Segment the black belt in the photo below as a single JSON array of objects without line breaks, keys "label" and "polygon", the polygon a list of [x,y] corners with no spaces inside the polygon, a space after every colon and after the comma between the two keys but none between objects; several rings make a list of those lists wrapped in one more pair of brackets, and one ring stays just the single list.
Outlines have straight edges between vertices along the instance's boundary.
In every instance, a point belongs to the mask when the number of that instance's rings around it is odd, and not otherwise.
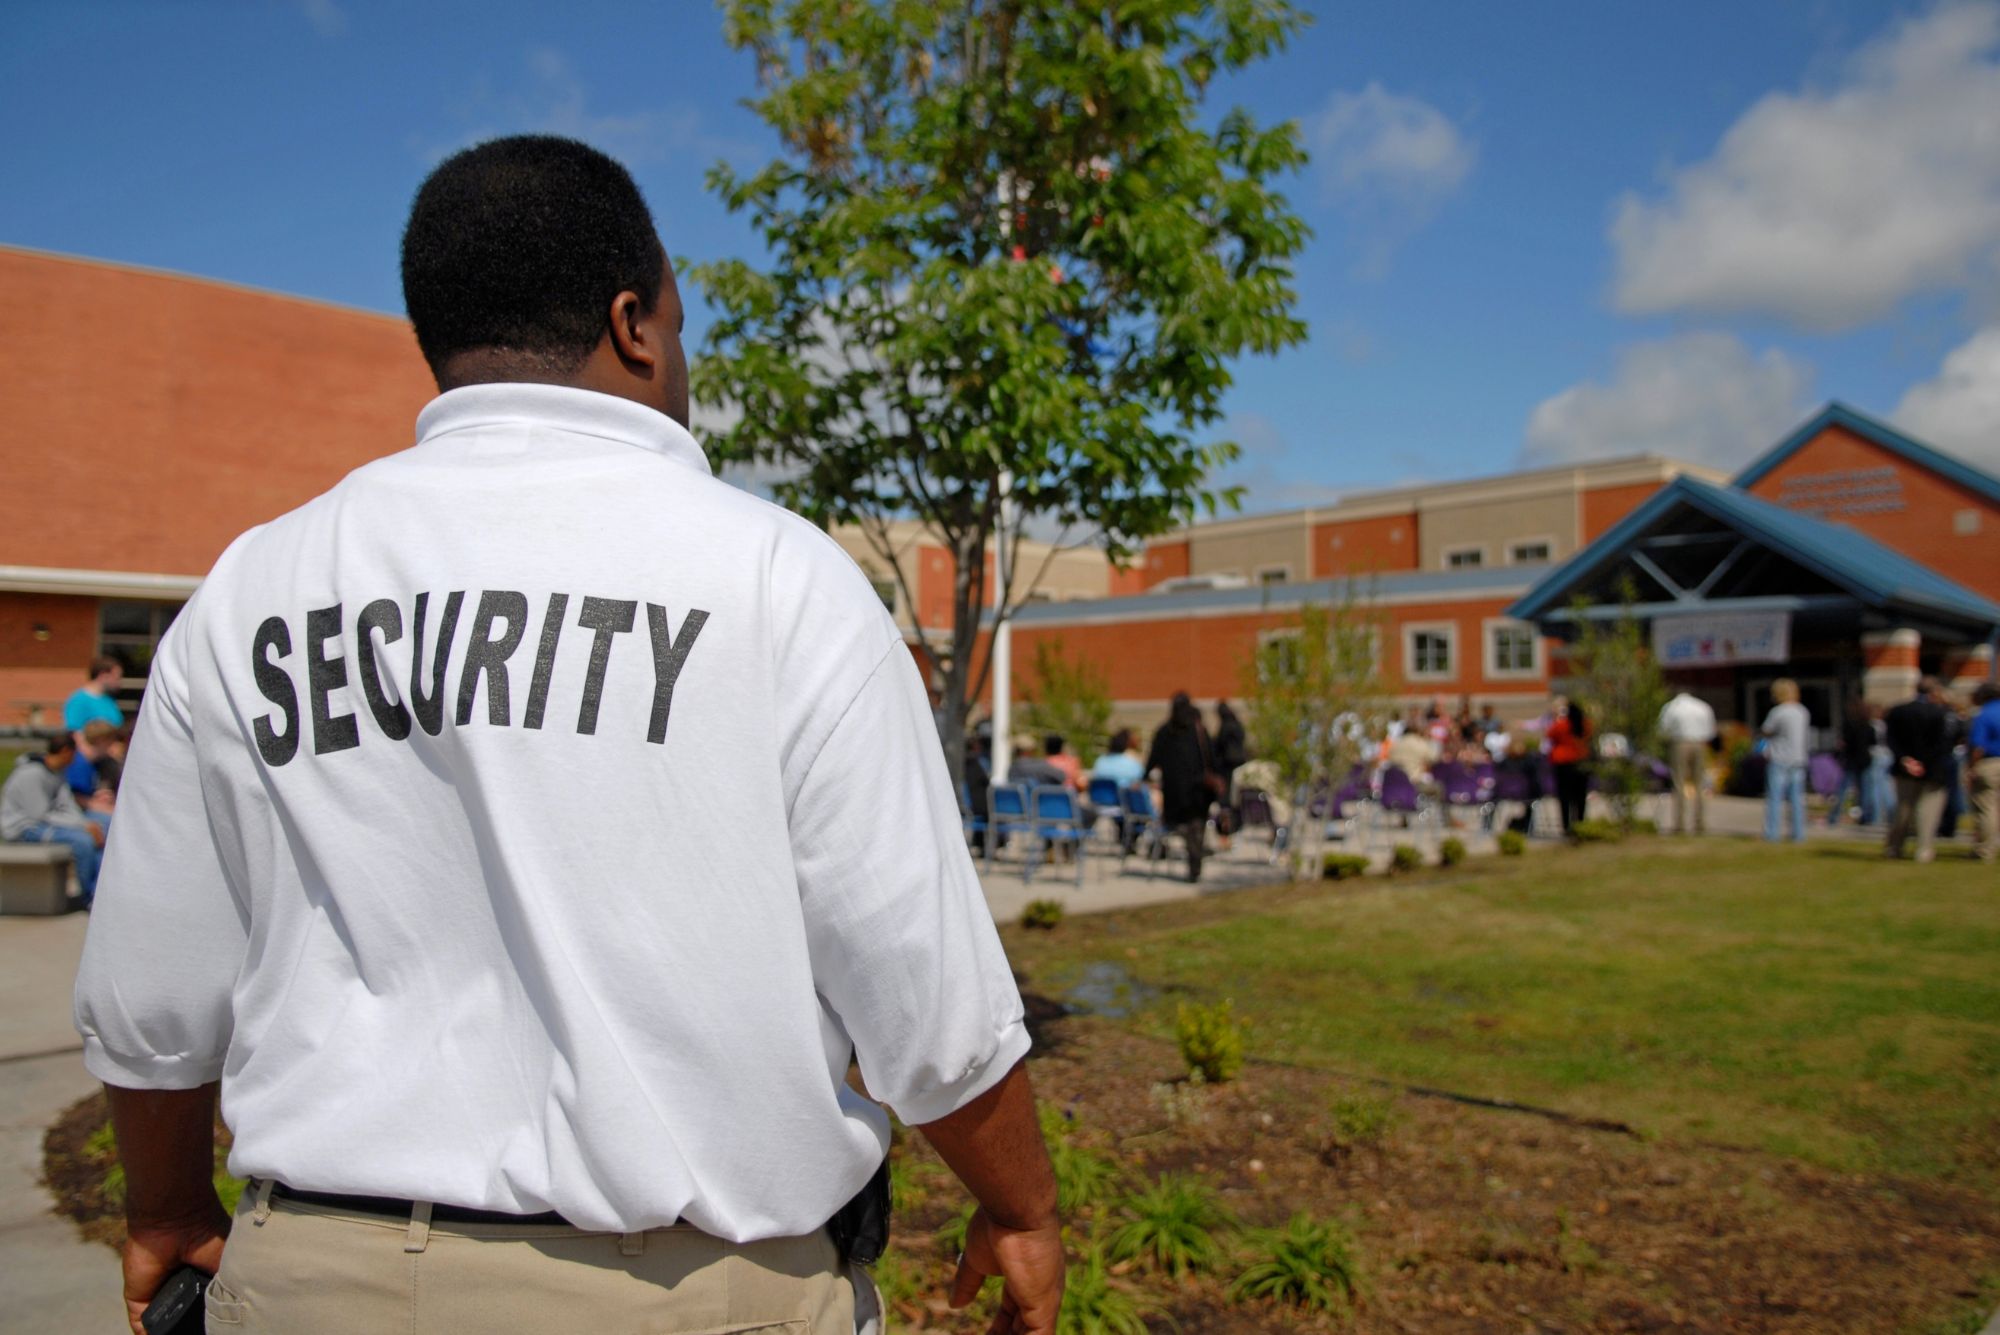
[{"label": "black belt", "polygon": [[[378,1215],[408,1222],[418,1204],[410,1200],[373,1196],[340,1194],[296,1189],[273,1181],[270,1195],[275,1198],[342,1211]],[[578,1227],[555,1211],[532,1214],[519,1214],[443,1204],[432,1204],[430,1218],[433,1224],[513,1225]]]}]

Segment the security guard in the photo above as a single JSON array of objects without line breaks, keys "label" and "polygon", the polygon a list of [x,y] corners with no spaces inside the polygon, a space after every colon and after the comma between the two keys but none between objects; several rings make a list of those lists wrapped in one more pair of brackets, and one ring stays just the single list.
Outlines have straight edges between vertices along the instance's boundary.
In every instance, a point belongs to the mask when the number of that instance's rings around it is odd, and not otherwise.
[{"label": "security guard", "polygon": [[[125,1295],[132,1317],[183,1262],[218,1272],[207,1299],[210,1329],[262,1331],[852,1331],[859,1285],[826,1225],[863,1207],[888,1147],[887,1116],[844,1083],[854,1057],[870,1092],[923,1131],[979,1201],[952,1300],[1004,1279],[996,1331],[1052,1333],[1063,1282],[1053,1179],[1033,1114],[1021,1003],[975,878],[916,667],[867,580],[813,525],[715,480],[689,432],[681,301],[645,203],[623,167],[575,141],[522,136],[485,143],[445,161],[419,190],[403,241],[405,302],[441,393],[418,417],[417,441],[230,546],[160,645],[76,990],[86,1063],[107,1085],[129,1184]],[[218,1088],[247,1190],[232,1222],[210,1188],[210,1131]]]}]

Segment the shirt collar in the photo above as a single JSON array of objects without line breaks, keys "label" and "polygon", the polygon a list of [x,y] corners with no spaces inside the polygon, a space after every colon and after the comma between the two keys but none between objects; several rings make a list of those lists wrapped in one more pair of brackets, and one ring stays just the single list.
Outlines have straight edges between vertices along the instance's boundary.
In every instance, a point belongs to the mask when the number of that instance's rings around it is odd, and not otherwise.
[{"label": "shirt collar", "polygon": [[621,397],[573,387],[521,382],[495,382],[458,387],[436,397],[420,413],[415,427],[419,443],[449,432],[489,426],[517,426],[525,421],[557,430],[607,439],[651,451],[706,474],[712,469],[696,438],[665,414]]}]

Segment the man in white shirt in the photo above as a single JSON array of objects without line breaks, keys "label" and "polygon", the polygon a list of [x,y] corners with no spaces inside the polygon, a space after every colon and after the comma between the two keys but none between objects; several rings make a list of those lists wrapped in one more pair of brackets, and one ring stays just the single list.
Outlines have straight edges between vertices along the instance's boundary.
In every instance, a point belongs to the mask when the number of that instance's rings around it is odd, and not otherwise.
[{"label": "man in white shirt", "polygon": [[[419,417],[415,447],[360,468],[327,494],[235,541],[174,624],[156,658],[76,992],[87,1066],[107,1084],[129,1186],[125,1294],[133,1317],[181,1262],[219,1271],[208,1299],[212,1326],[306,1334],[353,1330],[854,1329],[857,1287],[825,1225],[880,1175],[888,1117],[844,1084],[851,1058],[871,1093],[921,1129],[978,1199],[952,1301],[1003,1277],[1001,1330],[1052,1333],[1063,1281],[1053,1179],[1035,1122],[1021,1004],[961,837],[959,817],[912,658],[865,576],[814,526],[715,480],[690,434],[680,300],[644,202],[623,167],[571,140],[495,140],[447,160],[420,190],[402,245],[406,303],[442,393]],[[234,1138],[231,1170],[253,1180],[231,1227],[208,1182],[217,1085]]]},{"label": "man in white shirt", "polygon": [[1686,692],[1680,692],[1663,707],[1659,721],[1660,732],[1669,749],[1669,760],[1674,785],[1676,832],[1686,834],[1689,828],[1688,815],[1692,806],[1694,832],[1699,834],[1705,831],[1705,794],[1710,746],[1717,734],[1715,712],[1707,702]]}]

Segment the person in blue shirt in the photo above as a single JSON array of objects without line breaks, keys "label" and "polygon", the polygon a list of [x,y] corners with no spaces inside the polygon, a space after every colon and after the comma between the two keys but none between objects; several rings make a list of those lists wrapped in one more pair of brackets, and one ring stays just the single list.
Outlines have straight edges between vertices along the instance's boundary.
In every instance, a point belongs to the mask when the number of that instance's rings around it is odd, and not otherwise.
[{"label": "person in blue shirt", "polygon": [[123,666],[117,659],[106,656],[93,659],[89,667],[87,684],[71,694],[64,706],[64,728],[81,743],[81,732],[92,720],[103,720],[115,729],[124,727],[125,720],[122,708],[112,696],[123,682]]},{"label": "person in blue shirt", "polygon": [[1109,738],[1109,750],[1098,758],[1091,770],[1091,778],[1110,778],[1122,787],[1141,781],[1144,775],[1143,763],[1133,752],[1134,740],[1130,729],[1120,729]]},{"label": "person in blue shirt", "polygon": [[1967,756],[1970,773],[1970,795],[1974,813],[1975,853],[1981,860],[1990,864],[2000,859],[2000,686],[1989,680],[1976,688],[1973,699],[1976,711],[1967,738]]}]

